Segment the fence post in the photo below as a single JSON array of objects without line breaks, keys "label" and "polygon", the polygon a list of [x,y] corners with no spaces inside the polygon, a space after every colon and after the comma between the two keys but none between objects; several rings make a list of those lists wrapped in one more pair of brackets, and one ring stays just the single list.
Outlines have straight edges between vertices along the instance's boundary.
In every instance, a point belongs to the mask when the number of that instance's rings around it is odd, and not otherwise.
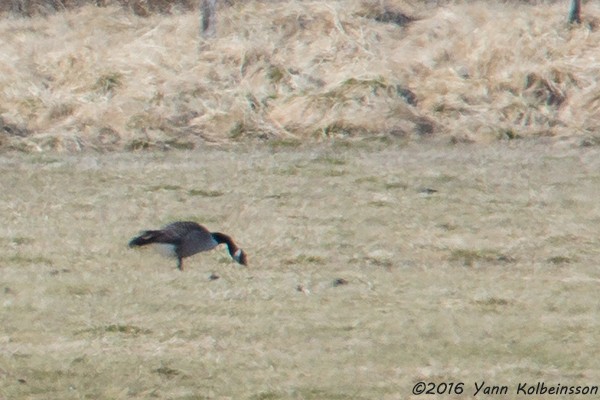
[{"label": "fence post", "polygon": [[201,0],[200,10],[202,14],[201,19],[201,35],[205,38],[213,38],[216,34],[216,25],[217,21],[216,14],[216,6],[217,0]]},{"label": "fence post", "polygon": [[569,24],[576,23],[578,24],[581,23],[581,0],[571,0],[571,2],[568,20]]}]

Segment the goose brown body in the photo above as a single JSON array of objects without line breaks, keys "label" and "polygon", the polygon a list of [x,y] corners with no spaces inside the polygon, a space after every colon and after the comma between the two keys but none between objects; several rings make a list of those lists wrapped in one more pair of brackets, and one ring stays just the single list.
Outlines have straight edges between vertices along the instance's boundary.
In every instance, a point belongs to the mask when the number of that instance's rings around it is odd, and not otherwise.
[{"label": "goose brown body", "polygon": [[170,224],[159,230],[148,230],[143,232],[138,236],[133,238],[129,243],[129,247],[138,247],[153,244],[157,244],[163,246],[167,251],[168,255],[176,257],[178,261],[177,267],[183,271],[183,259],[191,256],[200,252],[207,251],[212,249],[223,243],[227,246],[229,253],[234,260],[243,265],[247,265],[247,258],[245,252],[237,246],[230,236],[219,232],[211,232],[203,226],[193,221],[179,221]]}]

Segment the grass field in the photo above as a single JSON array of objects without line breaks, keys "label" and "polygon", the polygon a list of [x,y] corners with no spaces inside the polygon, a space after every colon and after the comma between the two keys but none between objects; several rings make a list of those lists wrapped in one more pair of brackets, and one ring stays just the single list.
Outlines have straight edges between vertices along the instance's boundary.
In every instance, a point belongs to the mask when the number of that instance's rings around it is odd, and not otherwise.
[{"label": "grass field", "polygon": [[[464,384],[462,393],[440,395],[446,398],[472,398],[478,387],[507,388],[506,394],[476,398],[526,398],[516,390],[521,383],[579,387],[600,383],[598,327],[600,269],[600,138],[598,134],[599,6],[586,1],[582,25],[566,25],[566,1],[535,2],[362,0],[298,1],[222,1],[216,38],[198,38],[198,11],[175,10],[172,14],[135,15],[130,8],[85,6],[31,19],[2,15],[0,30],[0,204],[0,399],[183,399],[314,400],[440,398],[436,395],[412,395],[416,383]],[[184,273],[149,249],[131,250],[126,244],[136,233],[184,218],[230,234],[249,255],[249,268],[238,267],[223,248],[188,259]],[[564,394],[553,398],[583,398]]]},{"label": "grass field", "polygon": [[[416,382],[465,382],[465,393],[445,398],[473,398],[474,382],[510,386],[509,395],[495,398],[518,398],[515,392],[518,382],[592,386],[600,381],[597,334],[599,326],[600,148],[525,141],[509,141],[486,146],[357,142],[299,146],[291,142],[273,142],[269,146],[213,148],[192,151],[93,155],[3,155],[0,159],[0,220],[0,399],[406,399]],[[151,251],[127,249],[127,241],[141,230],[156,227],[177,219],[192,219],[233,236],[250,257],[247,270],[233,263],[223,248],[188,259],[184,273],[176,270],[174,262]],[[219,274],[220,279],[208,280],[211,273]]]}]

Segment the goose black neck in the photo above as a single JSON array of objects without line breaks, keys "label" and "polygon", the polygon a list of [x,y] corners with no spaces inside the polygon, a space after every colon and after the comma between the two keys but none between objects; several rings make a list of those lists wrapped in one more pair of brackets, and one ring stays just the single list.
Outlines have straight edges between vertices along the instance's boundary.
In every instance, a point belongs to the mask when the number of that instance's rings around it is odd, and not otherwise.
[{"label": "goose black neck", "polygon": [[233,256],[237,247],[229,236],[219,232],[212,232],[211,234],[213,238],[217,243],[221,244],[223,243],[227,245],[229,253]]}]

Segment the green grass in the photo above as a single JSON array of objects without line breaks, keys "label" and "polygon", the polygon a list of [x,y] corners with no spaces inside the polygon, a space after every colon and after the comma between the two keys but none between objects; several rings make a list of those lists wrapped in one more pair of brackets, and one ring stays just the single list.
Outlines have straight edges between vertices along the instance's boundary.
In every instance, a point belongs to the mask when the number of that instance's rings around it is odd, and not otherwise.
[{"label": "green grass", "polygon": [[[379,144],[278,146],[230,147],[174,152],[64,155],[6,154],[0,157],[0,184],[3,188],[0,240],[0,399],[318,399],[322,400],[410,398],[414,383],[464,381],[470,389],[456,398],[472,398],[473,381],[513,386],[522,381],[588,385],[600,380],[597,339],[600,227],[600,147],[552,147],[523,140],[517,148],[511,143],[477,146],[428,144],[382,148]],[[248,269],[232,262],[224,247],[187,259],[184,273],[150,249],[130,250],[126,242],[141,230],[159,227],[176,219],[194,219],[212,229],[230,234],[249,255]],[[424,196],[423,187],[438,190]]]},{"label": "green grass", "polygon": [[456,262],[465,266],[472,267],[477,264],[498,264],[511,263],[515,261],[512,257],[501,253],[495,250],[487,249],[478,249],[474,250],[470,249],[457,249],[451,251],[449,259],[453,262]]},{"label": "green grass", "polygon": [[95,84],[95,89],[102,92],[106,94],[112,92],[121,86],[123,81],[123,74],[116,72],[110,72],[100,76],[97,80]]}]

